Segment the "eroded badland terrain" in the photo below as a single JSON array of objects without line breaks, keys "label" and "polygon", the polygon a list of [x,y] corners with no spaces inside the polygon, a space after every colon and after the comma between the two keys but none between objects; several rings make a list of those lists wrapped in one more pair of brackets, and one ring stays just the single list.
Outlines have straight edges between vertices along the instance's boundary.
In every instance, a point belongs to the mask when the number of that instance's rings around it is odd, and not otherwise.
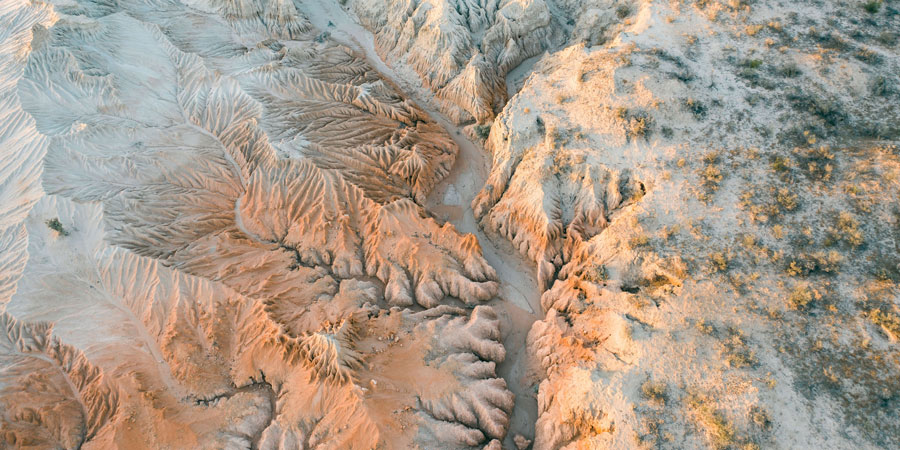
[{"label": "eroded badland terrain", "polygon": [[21,449],[693,449],[874,449],[900,446],[900,2],[895,0],[3,0],[0,14],[0,448]]}]

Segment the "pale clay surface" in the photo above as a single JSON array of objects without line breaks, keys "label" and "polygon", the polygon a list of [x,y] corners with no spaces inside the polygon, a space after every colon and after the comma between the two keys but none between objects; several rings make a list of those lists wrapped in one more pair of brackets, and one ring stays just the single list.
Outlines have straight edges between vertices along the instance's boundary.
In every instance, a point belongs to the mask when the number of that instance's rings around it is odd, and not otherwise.
[{"label": "pale clay surface", "polygon": [[525,0],[60,0],[47,3],[11,0],[0,4],[0,410],[0,449],[272,449],[893,448],[900,436],[900,153],[899,4],[891,0],[868,2]]}]

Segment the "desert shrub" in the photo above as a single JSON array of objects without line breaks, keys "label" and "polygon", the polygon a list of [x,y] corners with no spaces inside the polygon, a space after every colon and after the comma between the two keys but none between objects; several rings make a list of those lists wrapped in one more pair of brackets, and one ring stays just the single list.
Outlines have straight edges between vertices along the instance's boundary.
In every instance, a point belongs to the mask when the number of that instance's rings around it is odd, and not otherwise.
[{"label": "desert shrub", "polygon": [[642,234],[631,237],[628,242],[629,247],[633,249],[636,248],[646,246],[649,244],[649,236]]},{"label": "desert shrub", "polygon": [[822,46],[822,47],[834,50],[846,50],[848,46],[847,42],[840,36],[833,32],[829,32],[821,35],[814,33],[810,35],[819,42]]},{"label": "desert shrub", "polygon": [[753,350],[749,346],[743,333],[739,330],[735,328],[728,328],[726,336],[722,343],[724,348],[723,354],[730,367],[737,368],[755,367],[759,362]]},{"label": "desert shrub", "polygon": [[824,129],[808,121],[803,121],[802,125],[794,125],[778,134],[779,144],[785,147],[800,147],[814,144],[818,139],[824,135]]},{"label": "desert shrub", "polygon": [[889,31],[885,31],[876,36],[876,40],[883,45],[892,46],[896,44],[897,40],[897,34],[893,32]]},{"label": "desert shrub", "polygon": [[866,12],[871,14],[875,14],[879,12],[882,5],[882,0],[871,0],[862,4],[863,8]]},{"label": "desert shrub", "polygon": [[712,324],[709,323],[702,319],[695,323],[695,328],[701,333],[708,336],[712,335],[716,331]]},{"label": "desert shrub", "polygon": [[667,386],[664,382],[654,382],[648,378],[641,386],[641,392],[644,398],[645,398],[656,403],[663,404],[666,402],[667,394],[666,396]]},{"label": "desert shrub", "polygon": [[[822,334],[809,334],[793,332],[782,337],[782,344],[788,355],[792,356],[795,375],[794,384],[804,396],[812,400],[827,395],[841,415],[846,427],[861,432],[875,448],[892,448],[896,446],[894,437],[900,433],[900,423],[895,418],[900,405],[900,397],[894,394],[900,391],[900,377],[896,376],[898,367],[894,351],[875,351],[856,339],[845,341],[832,341]],[[841,321],[838,326],[855,327],[852,322]]]},{"label": "desert shrub", "polygon": [[587,281],[600,284],[603,283],[609,279],[609,275],[607,270],[605,266],[601,264],[598,264],[584,270],[583,273],[583,278]]},{"label": "desert shrub", "polygon": [[843,256],[839,253],[833,250],[826,253],[821,251],[806,253],[801,253],[788,259],[785,271],[792,276],[807,276],[817,274],[833,274],[837,273],[843,260]]},{"label": "desert shrub", "polygon": [[[551,148],[555,148],[565,144],[568,142],[568,137],[566,132],[560,131],[558,128],[552,127],[548,130],[547,134]],[[556,154],[554,159],[558,159],[561,155]]]},{"label": "desert shrub", "polygon": [[819,146],[806,149],[796,149],[795,152],[798,166],[809,179],[817,181],[829,181],[832,177],[836,166],[834,160],[836,155],[826,146]]},{"label": "desert shrub", "polygon": [[716,190],[723,179],[723,175],[720,169],[716,166],[712,164],[709,164],[702,169],[700,174],[703,186],[711,190]]},{"label": "desert shrub", "polygon": [[699,120],[703,119],[706,115],[707,111],[707,107],[703,103],[692,98],[688,98],[683,100],[683,106],[693,114],[695,118]]},{"label": "desert shrub", "polygon": [[642,113],[638,113],[628,118],[626,125],[626,134],[631,139],[641,138],[649,136],[652,122],[652,118],[648,115]]},{"label": "desert shrub", "polygon": [[885,332],[891,340],[900,340],[900,316],[894,312],[888,311],[883,311],[880,309],[872,309],[866,313],[866,314],[871,321]]},{"label": "desert shrub", "polygon": [[876,64],[880,63],[881,59],[880,55],[874,51],[866,47],[862,47],[854,53],[854,57],[861,61],[871,64]]},{"label": "desert shrub", "polygon": [[873,78],[870,84],[870,91],[875,95],[883,97],[886,97],[893,93],[893,89],[889,80],[884,76],[879,75]]},{"label": "desert shrub", "polygon": [[900,256],[890,250],[886,252],[879,249],[874,254],[869,257],[873,263],[872,274],[877,280],[886,281],[900,282]]},{"label": "desert shrub", "polygon": [[821,295],[817,290],[813,289],[806,283],[801,283],[794,287],[788,297],[787,302],[789,307],[794,310],[798,310],[802,311],[808,309],[815,300],[821,299]]},{"label": "desert shrub", "polygon": [[688,398],[687,404],[694,413],[693,417],[697,425],[706,435],[714,449],[724,449],[729,448],[736,444],[736,431],[733,425],[725,416],[722,412],[715,409],[707,397],[694,395]]},{"label": "desert shrub", "polygon": [[752,24],[745,27],[745,31],[749,36],[753,36],[755,35],[764,28],[764,26],[760,24]]},{"label": "desert shrub", "polygon": [[833,97],[824,97],[804,92],[803,90],[797,88],[787,92],[786,97],[795,109],[800,110],[804,110],[823,120],[827,124],[832,126],[844,120],[846,116],[839,101]]},{"label": "desert shrub", "polygon": [[772,158],[771,165],[772,169],[777,173],[784,173],[789,171],[791,167],[791,163],[789,159],[783,156],[776,156]]},{"label": "desert shrub", "polygon": [[754,425],[760,429],[765,430],[769,429],[772,423],[768,412],[764,409],[758,406],[752,406],[749,412],[749,421]]},{"label": "desert shrub", "polygon": [[864,237],[862,232],[859,227],[859,223],[850,212],[842,211],[835,217],[834,222],[828,233],[828,237],[826,241],[826,245],[834,245],[840,242],[846,243],[852,247],[858,247],[864,243]]},{"label": "desert shrub", "polygon": [[792,192],[787,188],[781,188],[777,190],[776,199],[776,203],[780,206],[782,210],[789,211],[794,211],[798,206],[798,195]]},{"label": "desert shrub", "polygon": [[730,262],[731,256],[727,251],[721,251],[719,252],[714,252],[710,254],[708,259],[710,268],[713,272],[723,272],[727,270]]},{"label": "desert shrub", "polygon": [[780,66],[776,70],[776,74],[777,74],[783,77],[792,78],[799,76],[801,73],[799,66],[795,62],[790,62]]},{"label": "desert shrub", "polygon": [[699,175],[702,186],[710,192],[716,191],[724,178],[722,171],[718,167],[720,151],[712,151],[703,155],[703,160],[706,165],[699,171]]},{"label": "desert shrub", "polygon": [[62,224],[58,218],[53,218],[47,221],[46,220],[46,225],[51,229],[55,231],[62,236],[69,236],[69,231],[65,230]]},{"label": "desert shrub", "polygon": [[752,221],[764,223],[781,221],[786,213],[790,213],[798,210],[800,206],[799,195],[787,187],[778,187],[771,185],[766,188],[758,186],[754,186],[741,194],[740,201],[738,205],[742,210],[746,211]]},{"label": "desert shrub", "polygon": [[491,127],[489,126],[491,125],[477,125],[475,128],[475,133],[480,139],[485,140],[489,137]]}]

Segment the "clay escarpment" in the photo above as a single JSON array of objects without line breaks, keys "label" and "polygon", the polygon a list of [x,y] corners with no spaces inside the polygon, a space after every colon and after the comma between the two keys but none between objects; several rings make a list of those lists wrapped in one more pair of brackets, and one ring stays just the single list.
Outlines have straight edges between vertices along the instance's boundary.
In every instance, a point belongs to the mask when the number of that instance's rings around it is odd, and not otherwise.
[{"label": "clay escarpment", "polygon": [[378,52],[389,63],[410,67],[441,102],[441,110],[456,123],[488,123],[507,100],[505,77],[508,72],[525,60],[562,42],[562,27],[544,0],[528,1],[512,0],[480,2],[464,0],[395,1],[351,1],[349,6],[363,25],[375,35]]},{"label": "clay escarpment", "polygon": [[[536,263],[538,280],[544,288],[549,287],[558,269],[569,260],[578,246],[603,231],[620,210],[633,204],[646,194],[647,185],[638,179],[627,166],[617,167],[604,164],[592,148],[577,142],[576,132],[565,130],[565,123],[559,123],[552,114],[545,115],[511,112],[500,116],[494,126],[489,143],[495,162],[487,182],[472,202],[474,213],[484,227],[510,240],[521,253]],[[521,114],[525,117],[514,117],[510,114]]]},{"label": "clay escarpment", "polygon": [[[91,433],[71,436],[84,425],[65,422],[50,408],[23,413],[21,398],[4,395],[3,437],[14,445],[115,446],[122,442],[194,448],[282,447],[368,448],[380,445],[479,446],[504,436],[513,399],[494,367],[504,358],[496,317],[489,307],[449,308],[443,303],[478,305],[496,293],[496,275],[482,257],[477,241],[431,219],[418,203],[451,166],[457,150],[449,136],[416,107],[389,88],[367,64],[318,34],[289,2],[252,2],[101,5],[82,1],[56,6],[57,21],[34,27],[31,49],[17,93],[39,133],[47,137],[43,184],[49,194],[21,225],[27,207],[15,225],[19,237],[29,234],[28,265],[20,245],[12,263],[23,276],[7,306],[9,333],[81,351],[77,373],[62,373],[77,389],[68,391]],[[5,389],[20,385],[15,373],[29,368],[20,348],[6,346],[3,354],[17,369],[1,382]],[[104,414],[85,402],[97,389],[78,381],[80,376],[103,383]],[[60,357],[34,346],[37,359],[60,365]]]},{"label": "clay escarpment", "polygon": [[476,123],[486,127],[502,109],[510,94],[508,83],[515,91],[518,80],[507,80],[507,75],[525,61],[572,43],[585,42],[591,45],[601,44],[614,38],[621,29],[625,19],[638,9],[635,2],[618,0],[569,1],[565,0],[430,0],[374,1],[350,0],[347,5],[361,24],[374,34],[377,52],[392,66],[410,71],[419,77],[425,86],[434,93],[442,112],[457,124]]}]

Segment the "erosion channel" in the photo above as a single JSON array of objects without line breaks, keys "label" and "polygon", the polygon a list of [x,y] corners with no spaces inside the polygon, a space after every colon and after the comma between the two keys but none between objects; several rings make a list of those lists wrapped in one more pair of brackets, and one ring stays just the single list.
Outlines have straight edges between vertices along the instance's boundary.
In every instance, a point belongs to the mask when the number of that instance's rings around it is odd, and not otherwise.
[{"label": "erosion channel", "polygon": [[[485,183],[490,169],[486,150],[468,138],[461,128],[453,123],[437,109],[431,92],[424,88],[414,73],[397,70],[387,65],[377,53],[372,34],[354,21],[346,11],[333,1],[303,3],[305,13],[315,27],[335,40],[359,53],[388,81],[408,98],[414,101],[448,132],[458,147],[459,152],[450,175],[441,181],[430,193],[426,208],[438,218],[449,222],[462,232],[475,235],[480,243],[484,256],[498,274],[500,289],[498,297],[489,304],[500,312],[506,358],[497,371],[505,380],[517,398],[505,444],[507,448],[514,448],[511,438],[520,433],[530,439],[534,437],[534,425],[537,419],[536,383],[534,375],[530,374],[525,340],[533,322],[543,315],[540,302],[541,292],[536,281],[534,266],[501,237],[487,235],[477,223],[470,205],[472,200]],[[522,64],[531,66],[531,60]]]}]

